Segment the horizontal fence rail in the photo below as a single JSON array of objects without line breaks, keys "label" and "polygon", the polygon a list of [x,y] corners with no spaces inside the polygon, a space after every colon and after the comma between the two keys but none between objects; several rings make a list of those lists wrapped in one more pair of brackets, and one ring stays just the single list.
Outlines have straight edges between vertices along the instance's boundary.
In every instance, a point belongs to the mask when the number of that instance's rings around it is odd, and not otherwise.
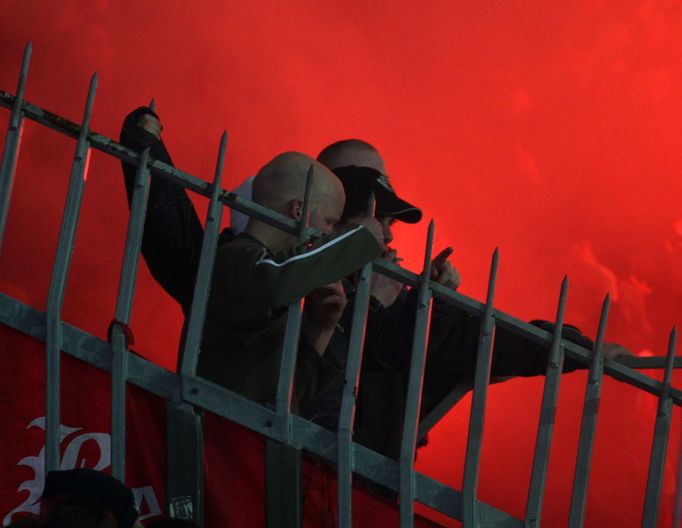
[{"label": "horizontal fence rail", "polygon": [[[0,106],[11,110],[0,176],[0,251],[10,202],[23,121],[30,119],[77,141],[46,313],[40,312],[0,292],[0,323],[46,343],[46,471],[59,467],[60,382],[60,354],[64,352],[112,374],[112,474],[125,480],[126,387],[129,382],[178,405],[179,419],[201,429],[201,419],[193,409],[210,411],[256,432],[286,448],[296,469],[293,487],[300,486],[300,452],[301,448],[339,466],[338,504],[339,525],[352,526],[351,482],[354,472],[400,494],[400,526],[413,526],[415,500],[463,523],[465,527],[492,526],[505,527],[540,526],[545,483],[564,356],[589,366],[588,378],[571,504],[571,526],[582,526],[602,379],[605,374],[659,398],[642,524],[655,527],[660,500],[664,465],[673,405],[682,405],[682,392],[671,387],[672,369],[682,367],[682,358],[675,357],[676,329],[672,330],[667,357],[603,360],[602,347],[610,299],[604,301],[594,352],[563,338],[562,332],[568,285],[567,278],[562,284],[554,331],[549,332],[494,309],[493,302],[499,256],[495,250],[486,303],[481,303],[429,280],[434,224],[429,224],[423,270],[419,275],[379,259],[362,269],[354,310],[338,432],[328,431],[291,412],[292,391],[302,312],[302,301],[289,305],[275,407],[264,406],[195,375],[223,206],[230,207],[297,237],[300,243],[319,233],[307,225],[313,167],[306,180],[302,219],[298,222],[220,188],[228,135],[222,137],[212,184],[149,157],[149,150],[137,153],[89,129],[97,83],[96,73],[92,78],[81,125],[23,100],[31,49],[30,43],[25,50],[16,96],[0,90]],[[210,200],[180,374],[171,373],[130,352],[125,330],[130,319],[150,178],[163,178]],[[477,493],[485,413],[495,332],[502,327],[546,348],[549,357],[526,513],[523,521],[478,500]],[[61,312],[91,148],[138,167],[110,345],[61,320]],[[374,270],[417,290],[418,296],[399,461],[391,460],[352,441],[356,395],[360,374],[371,274]],[[432,303],[440,301],[481,318],[462,494],[415,471],[414,462],[417,442],[471,387],[457,387],[427,416],[419,418]],[[298,509],[278,519],[275,510],[283,502],[267,500],[273,526],[294,526],[301,523]],[[665,368],[663,382],[634,370]],[[290,501],[300,501],[300,493],[294,489]]]}]

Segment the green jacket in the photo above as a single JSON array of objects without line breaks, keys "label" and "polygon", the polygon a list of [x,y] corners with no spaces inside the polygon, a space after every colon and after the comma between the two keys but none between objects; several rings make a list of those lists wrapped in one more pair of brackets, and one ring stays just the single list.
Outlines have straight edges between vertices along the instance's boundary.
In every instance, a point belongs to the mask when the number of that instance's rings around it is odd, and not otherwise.
[{"label": "green jacket", "polygon": [[[353,226],[338,234],[323,237],[287,253],[274,255],[259,241],[245,233],[220,247],[217,253],[207,311],[201,352],[198,365],[198,375],[259,402],[274,402],[279,371],[288,304],[296,301],[318,287],[344,278],[378,256],[381,249],[375,238],[363,226]],[[293,404],[294,410],[303,409],[315,400],[319,394],[341,371],[339,364],[331,355],[322,356],[308,346],[302,337],[297,360]]]}]

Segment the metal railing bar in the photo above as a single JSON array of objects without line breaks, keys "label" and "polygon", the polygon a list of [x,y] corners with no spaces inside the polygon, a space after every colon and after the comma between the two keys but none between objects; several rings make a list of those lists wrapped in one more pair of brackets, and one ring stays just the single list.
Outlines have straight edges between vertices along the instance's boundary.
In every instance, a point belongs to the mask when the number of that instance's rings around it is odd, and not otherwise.
[{"label": "metal railing bar", "polygon": [[128,342],[123,326],[129,324],[135,287],[150,184],[150,180],[147,165],[149,158],[149,149],[145,149],[142,156],[142,162],[137,170],[133,193],[122,267],[120,277],[114,324],[112,326],[111,339],[114,352],[112,368],[111,401],[111,474],[123,482],[125,478],[126,416],[126,391],[128,364]]},{"label": "metal railing bar", "polygon": [[[275,407],[282,424],[283,444],[266,440],[265,468],[266,476],[266,524],[285,527],[302,525],[303,506],[302,481],[302,459],[300,449],[291,445],[292,427],[292,403],[304,302],[302,298],[288,304],[285,328],[282,344],[275,398]],[[315,167],[311,163],[305,179],[301,216],[297,223],[297,243],[302,244],[307,240],[306,229],[309,222],[311,193]],[[289,483],[285,490],[277,487],[284,482]]]},{"label": "metal railing bar", "polygon": [[[292,234],[297,234],[297,225],[293,220],[228,191],[221,190],[220,201],[229,207],[249,215]],[[150,171],[153,176],[158,176],[178,184],[200,195],[210,198],[212,188],[210,184],[190,174],[155,160],[150,163]],[[23,100],[22,107],[25,117],[72,138],[78,138],[80,131],[80,125]],[[88,135],[91,148],[101,151],[135,166],[139,166],[141,155],[103,135],[90,131]],[[549,345],[552,341],[552,335],[547,332],[503,312],[496,311],[496,325],[522,334],[539,344]],[[485,308],[484,304],[431,281],[430,286],[435,300],[441,300],[471,313],[483,315]],[[419,285],[419,276],[393,263],[377,259],[374,264],[375,271],[414,287]],[[634,368],[664,368],[665,357],[641,358],[637,357],[619,358],[619,363]],[[566,355],[589,364],[591,356],[588,350],[571,343],[564,343]],[[13,108],[16,97],[8,92],[0,91],[0,107]],[[682,368],[682,357],[676,357],[674,368]],[[319,235],[318,231],[307,227],[307,236]],[[626,371],[616,371],[626,377],[623,381],[627,381]],[[611,373],[610,366],[606,365],[606,373]]]},{"label": "metal railing bar", "polygon": [[[107,372],[112,371],[113,351],[111,344],[95,337],[63,321],[63,341],[62,350],[69,355]],[[129,358],[129,370],[128,381],[133,384],[165,399],[171,399],[174,393],[179,388],[179,381],[175,374],[135,354],[131,354]],[[0,293],[0,323],[41,341],[45,342],[47,333],[46,315],[39,311],[27,305]]]},{"label": "metal railing bar", "polygon": [[660,395],[659,399],[653,439],[642,522],[642,527],[656,528],[664,472],[666,455],[671,423],[673,403],[669,393],[672,379],[672,366],[677,340],[677,330],[674,326],[669,337],[668,361],[664,372],[663,383],[663,389]]},{"label": "metal railing bar", "polygon": [[399,457],[400,471],[400,528],[412,527],[414,522],[414,501],[416,497],[416,489],[414,463],[423,381],[432,304],[432,299],[429,281],[430,273],[435,224],[431,219],[428,229],[421,282],[419,288],[416,313],[405,407],[402,438]]},{"label": "metal railing bar", "polygon": [[[660,394],[664,389],[662,383],[634,371],[626,365],[631,365],[637,368],[659,368],[663,358],[629,358],[620,362],[606,361],[604,367],[606,373],[619,380],[656,395]],[[24,101],[21,105],[25,117],[42,123],[71,137],[83,136],[81,127]],[[291,221],[284,221],[281,227],[277,215],[246,200],[241,199],[229,192],[223,191],[219,200],[233,208],[265,217],[267,222],[278,226],[288,232],[297,228],[291,226]],[[151,172],[173,181],[179,180],[183,186],[206,196],[210,189],[208,184],[192,176],[155,161],[151,163]],[[85,135],[90,147],[106,152],[120,159],[126,159],[135,165],[139,165],[139,155],[98,134],[89,133],[86,126]],[[552,338],[550,334],[502,313],[496,313],[497,325],[508,326],[534,340],[545,342]],[[434,298],[443,299],[451,304],[460,305],[470,312],[482,313],[481,304],[446,290],[440,285],[430,283]],[[567,356],[588,364],[590,357],[589,351],[572,343],[561,340],[561,345]],[[377,270],[388,275],[395,275],[405,283],[409,283],[416,275],[389,264],[377,262]],[[0,105],[11,109],[17,98],[5,92],[0,92]],[[668,394],[673,403],[679,405],[682,401],[682,392],[669,388]],[[671,358],[671,368],[682,366],[682,358]],[[48,431],[51,426],[48,419]],[[50,455],[48,447],[48,460]]]},{"label": "metal railing bar", "polygon": [[[298,226],[292,219],[268,209],[256,203],[238,196],[226,190],[222,190],[219,198],[221,202],[234,209],[275,226],[290,234],[298,234]],[[192,175],[157,160],[153,160],[150,164],[150,170],[151,174],[176,183],[193,192],[210,199],[212,192],[212,185]],[[22,105],[24,116],[66,136],[77,139],[80,132],[80,125],[28,102],[24,101]],[[139,166],[140,160],[140,154],[120,144],[108,137],[89,130],[88,136],[91,148],[101,151],[134,166]],[[0,107],[12,109],[16,96],[0,90]],[[308,227],[305,233],[307,237],[320,234],[317,230]]]},{"label": "metal railing bar", "polygon": [[602,347],[610,309],[610,295],[607,295],[603,301],[599,325],[592,358],[589,370],[586,388],[578,447],[569,517],[569,527],[582,527],[584,520],[593,447],[595,438],[603,375],[603,358]]},{"label": "metal railing bar", "polygon": [[549,352],[540,415],[540,420],[537,435],[534,458],[525,517],[526,526],[536,527],[540,525],[541,514],[554,425],[564,358],[562,347],[562,333],[568,289],[568,277],[563,277],[554,331],[554,338]]},{"label": "metal railing bar", "polygon": [[227,134],[225,130],[221,137],[212,190],[211,198],[206,219],[193,297],[191,307],[181,366],[181,373],[193,375],[196,373],[210,288],[219,235],[223,209],[219,201],[220,188],[227,144]]},{"label": "metal railing bar", "polygon": [[[667,361],[666,356],[645,356],[641,357],[637,356],[622,356],[617,359],[617,363],[632,369],[644,370],[647,369],[665,369]],[[682,368],[682,356],[676,356],[673,361],[672,369],[677,369]]]},{"label": "metal railing bar", "polygon": [[[182,389],[184,400],[276,440],[282,438],[281,421],[277,413],[226,389],[201,378],[186,377]],[[136,355],[130,354],[129,382],[167,400],[173,399],[180,388],[180,376]],[[111,370],[113,352],[110,344],[64,322],[64,352],[106,372]],[[0,322],[33,338],[44,341],[46,334],[46,318],[45,314],[0,292]],[[294,414],[292,444],[303,448],[333,463],[337,458],[337,448],[336,435]],[[353,444],[357,473],[373,480],[395,491],[399,490],[399,467],[396,462],[357,444]],[[416,500],[444,514],[460,520],[461,510],[461,493],[420,474],[416,474],[417,490]],[[522,526],[521,522],[485,503],[479,503],[482,520],[489,518],[508,518],[512,524],[497,524],[496,526]],[[243,413],[235,414],[235,409],[244,409]]]},{"label": "metal railing bar", "polygon": [[91,80],[85,108],[82,126],[75,152],[57,249],[48,296],[47,309],[46,370],[46,429],[45,462],[46,471],[58,469],[60,461],[59,437],[60,419],[60,356],[62,344],[62,327],[61,314],[66,284],[73,248],[90,153],[87,136],[98,79],[95,73]]},{"label": "metal railing bar", "polygon": [[[290,303],[287,310],[287,318],[282,347],[280,366],[276,391],[275,405],[278,413],[283,420],[286,437],[285,441],[289,443],[291,431],[291,406],[296,363],[298,352],[303,306],[303,298],[297,301]],[[301,217],[298,223],[297,242],[300,244],[306,241],[306,229],[309,220],[310,200],[314,171],[314,166],[311,164],[306,176]]]},{"label": "metal railing bar", "polygon": [[478,510],[477,490],[479,477],[487,395],[490,376],[495,331],[494,310],[493,305],[499,257],[499,252],[497,247],[493,254],[489,279],[485,313],[482,320],[477,352],[471,408],[466,450],[463,483],[463,524],[465,528],[477,528],[480,522]]},{"label": "metal railing bar", "polygon": [[[624,356],[610,361],[609,373],[615,378],[655,395],[660,394],[660,382],[635,372],[627,371],[621,375],[619,365],[630,367],[635,364],[634,368],[649,369],[664,368],[660,360],[665,361],[666,357],[636,357]],[[418,434],[420,439],[432,428],[471,390],[472,385],[458,385],[446,396],[421,420]],[[673,401],[678,405],[682,404],[680,397],[682,393],[672,388]],[[673,368],[682,368],[682,357],[676,356]],[[569,352],[565,355],[577,360],[583,357],[573,352]],[[569,343],[564,340],[564,348]],[[491,382],[495,382],[495,378],[491,378]],[[613,372],[619,373],[614,377]],[[640,364],[640,359],[645,361]],[[654,360],[650,362],[645,360]]]},{"label": "metal railing bar", "polygon": [[202,378],[188,375],[182,375],[182,398],[187,402],[245,427],[274,440],[284,442],[284,430],[282,418],[275,410],[270,409],[259,403]]},{"label": "metal railing bar", "polygon": [[[297,225],[293,220],[223,189],[220,196],[221,202],[230,207],[281,229],[289,234],[298,234]],[[199,178],[155,160],[150,163],[150,171],[153,176],[158,176],[178,184],[197,194],[211,198],[211,185]],[[35,121],[72,138],[77,138],[80,130],[80,126],[28,102],[24,101],[22,106],[25,118]],[[501,311],[496,311],[496,325],[521,334],[539,344],[549,345],[552,341],[552,334]],[[485,310],[485,304],[431,281],[430,286],[435,300],[443,301],[471,313],[482,315]],[[109,138],[100,134],[89,132],[90,147],[101,151],[135,166],[139,166],[140,154],[123,146]],[[420,276],[395,264],[382,260],[375,260],[374,270],[409,286],[418,287]],[[652,368],[664,368],[665,357],[642,358],[636,357],[625,357],[618,360],[621,364],[643,369]],[[564,344],[566,355],[589,364],[591,356],[589,351],[570,342]],[[0,90],[0,107],[12,109],[16,96]],[[321,234],[308,226],[306,236],[315,236]],[[677,357],[674,364],[675,368],[682,368],[682,357]],[[623,381],[627,381],[628,372],[615,369],[617,373],[626,377]],[[605,371],[610,374],[611,370],[607,363]]]},{"label": "metal railing bar", "polygon": [[673,527],[678,528],[682,525],[682,434],[678,441],[678,460],[676,476],[676,486],[674,502],[673,521]]},{"label": "metal railing bar", "polygon": [[[352,442],[357,399],[362,361],[370,296],[370,289],[372,273],[371,261],[360,270],[357,281],[354,301],[345,372],[345,377],[340,412],[338,431],[338,457],[337,464],[338,486],[338,505],[339,527],[350,527],[352,523],[352,475],[354,464]],[[375,215],[375,196],[371,192],[367,206],[367,215],[373,219]]]},{"label": "metal railing bar", "polygon": [[[372,480],[394,491],[399,491],[400,483],[400,467],[398,462],[375,452],[359,444],[353,443],[354,452],[353,456],[356,462],[355,473]],[[415,473],[416,501],[456,520],[461,520],[461,493],[421,473]],[[294,433],[293,442],[308,451],[333,463],[337,460],[336,435],[296,415],[293,418]],[[482,501],[479,505],[482,522],[489,522],[489,526],[516,528],[523,526],[522,521]]]},{"label": "metal railing bar", "polygon": [[32,45],[30,41],[25,48],[22,64],[17,86],[17,94],[12,107],[2,158],[2,163],[0,167],[0,254],[1,254],[13,183],[20,146],[23,127],[23,118],[22,107],[23,99],[32,50]]}]

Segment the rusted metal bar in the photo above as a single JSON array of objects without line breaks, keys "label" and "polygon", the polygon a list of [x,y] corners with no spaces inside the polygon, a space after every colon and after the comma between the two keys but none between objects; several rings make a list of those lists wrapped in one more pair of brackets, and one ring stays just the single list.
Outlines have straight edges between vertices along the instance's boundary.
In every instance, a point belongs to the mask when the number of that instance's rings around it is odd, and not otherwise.
[{"label": "rusted metal bar", "polygon": [[481,326],[477,355],[468,435],[466,453],[463,484],[463,524],[465,528],[477,528],[480,524],[477,491],[480,467],[486,404],[490,375],[495,332],[494,310],[493,305],[497,274],[499,255],[497,247],[493,254],[486,303],[486,307]]},{"label": "rusted metal bar", "polygon": [[128,340],[124,329],[129,325],[145,218],[150,183],[147,165],[149,158],[149,149],[144,150],[141,163],[137,170],[133,193],[123,261],[120,277],[118,295],[115,313],[115,319],[112,325],[111,338],[113,347],[111,417],[111,474],[123,482],[125,479],[126,413],[126,392],[128,373]]},{"label": "rusted metal bar", "polygon": [[656,528],[665,464],[666,454],[672,416],[673,403],[670,394],[673,361],[675,353],[677,338],[677,330],[674,326],[670,334],[666,366],[663,379],[663,389],[659,398],[648,476],[642,523],[643,528]]},{"label": "rusted metal bar", "polygon": [[527,527],[539,527],[541,513],[555,417],[564,357],[562,339],[562,332],[568,288],[568,278],[564,277],[562,282],[553,341],[549,352],[547,369],[540,415],[540,420],[536,442],[534,460],[525,517],[525,523]]},{"label": "rusted metal bar", "polygon": [[603,301],[600,320],[591,363],[589,370],[584,403],[576,464],[574,476],[572,495],[569,518],[569,527],[579,527],[583,526],[590,471],[592,452],[596,430],[603,375],[603,353],[602,348],[610,307],[610,298],[608,294]]},{"label": "rusted metal bar", "polygon": [[32,45],[30,41],[25,48],[24,54],[17,87],[17,94],[13,103],[5,142],[0,170],[0,254],[1,254],[13,183],[20,146],[23,127],[23,114],[22,107],[26,81],[32,50]]},{"label": "rusted metal bar", "polygon": [[60,356],[62,344],[62,325],[61,314],[66,284],[81,205],[90,152],[88,137],[88,132],[98,80],[97,74],[94,74],[91,80],[82,123],[73,162],[58,244],[48,296],[47,309],[46,372],[46,459],[45,463],[46,471],[58,469],[60,459],[60,439],[59,435],[60,423]]},{"label": "rusted metal bar", "polygon": [[207,305],[222,217],[223,207],[219,200],[221,189],[221,182],[227,144],[227,133],[225,130],[221,137],[214,178],[212,186],[211,200],[208,208],[194,290],[181,366],[181,374],[192,376],[196,373]]},{"label": "rusted metal bar", "polygon": [[403,434],[399,459],[400,469],[400,526],[404,528],[413,526],[414,520],[414,501],[417,494],[414,466],[414,462],[425,363],[432,304],[432,298],[429,277],[430,279],[431,262],[435,223],[431,220],[428,230],[423,269],[419,289],[415,322],[403,426]]},{"label": "rusted metal bar", "polygon": [[[345,373],[345,381],[341,405],[338,432],[338,505],[339,527],[344,528],[352,526],[352,474],[354,466],[353,446],[352,441],[357,396],[359,385],[369,302],[372,271],[372,263],[367,263],[359,272],[356,287]],[[375,216],[375,201],[373,192],[368,200],[367,215],[372,218]]]}]

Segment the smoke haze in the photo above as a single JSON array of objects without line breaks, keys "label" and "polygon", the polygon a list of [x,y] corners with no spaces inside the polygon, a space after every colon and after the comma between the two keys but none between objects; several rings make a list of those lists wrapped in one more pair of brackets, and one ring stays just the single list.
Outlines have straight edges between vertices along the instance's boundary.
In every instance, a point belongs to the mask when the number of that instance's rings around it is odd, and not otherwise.
[{"label": "smoke haze", "polygon": [[[0,89],[14,93],[25,43],[34,43],[25,99],[77,122],[81,120],[90,74],[101,75],[91,128],[116,139],[124,115],[154,97],[164,125],[164,139],[178,167],[207,180],[212,177],[221,131],[230,132],[224,187],[233,188],[281,150],[300,150],[315,156],[327,143],[351,136],[366,139],[382,152],[398,194],[422,206],[426,219],[435,217],[437,246],[453,245],[452,260],[462,275],[461,292],[479,299],[484,298],[491,253],[498,246],[501,254],[496,306],[522,319],[554,319],[561,277],[570,275],[567,319],[594,338],[602,299],[609,292],[613,302],[607,337],[639,354],[665,355],[669,331],[682,315],[682,102],[682,4],[675,0],[550,2],[427,2],[250,2],[110,1],[5,1],[0,26]],[[0,290],[44,310],[75,142],[29,122],[25,129],[0,267]],[[119,162],[93,152],[64,312],[65,320],[103,338],[114,310],[128,211]],[[610,379],[605,383],[587,526],[637,526],[639,522],[656,401]],[[521,517],[524,509],[543,380],[514,380],[491,390],[480,497]],[[585,379],[584,372],[565,376],[552,456],[544,521],[552,526],[566,522]],[[133,321],[137,351],[169,369],[174,367],[182,314],[141,265]],[[468,415],[467,398],[432,433],[430,446],[419,453],[419,468],[445,482],[460,486]],[[419,267],[427,223],[397,227],[396,245],[410,270]],[[661,519],[671,519],[677,432],[674,426]],[[5,131],[9,112],[0,111],[0,127]],[[207,202],[195,199],[201,218]],[[643,460],[631,466],[621,460]]]}]

